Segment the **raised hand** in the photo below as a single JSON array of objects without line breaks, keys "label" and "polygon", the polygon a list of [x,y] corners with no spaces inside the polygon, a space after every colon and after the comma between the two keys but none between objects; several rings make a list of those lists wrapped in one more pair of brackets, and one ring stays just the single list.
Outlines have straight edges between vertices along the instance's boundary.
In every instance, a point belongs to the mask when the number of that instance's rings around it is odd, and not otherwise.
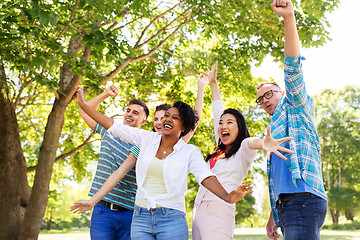
[{"label": "raised hand", "polygon": [[292,137],[287,137],[280,139],[276,140],[272,138],[271,133],[271,128],[269,125],[267,128],[267,134],[265,137],[262,148],[267,152],[266,156],[269,161],[270,157],[270,156],[272,152],[274,153],[281,158],[285,160],[287,160],[288,159],[279,152],[280,151],[286,152],[291,154],[294,152],[289,149],[279,146],[279,144],[292,139]]},{"label": "raised hand", "polygon": [[198,85],[201,86],[205,86],[209,83],[209,79],[208,79],[207,75],[203,74],[205,75],[200,74],[197,80],[198,81]]},{"label": "raised hand", "polygon": [[292,2],[290,1],[292,0],[274,0],[272,4],[271,3],[271,7],[275,13],[284,18],[285,18],[290,15],[293,15],[294,11]]},{"label": "raised hand", "polygon": [[77,101],[79,105],[84,104],[85,102],[84,98],[84,94],[83,90],[80,86],[76,86],[75,89],[77,92]]},{"label": "raised hand", "polygon": [[243,184],[239,186],[236,190],[233,190],[229,195],[227,201],[229,203],[235,203],[239,201],[245,197],[247,195],[252,193],[253,192],[252,190],[253,186],[251,186],[251,183],[246,183],[248,184]]},{"label": "raised hand", "polygon": [[118,87],[113,84],[111,85],[110,86],[106,88],[106,92],[111,96],[116,97],[118,95],[119,91]]},{"label": "raised hand", "polygon": [[93,205],[89,200],[85,200],[83,201],[79,201],[74,203],[73,206],[70,207],[70,211],[76,214],[76,213],[80,213],[79,214],[89,210],[94,207],[94,203]]},{"label": "raised hand", "polygon": [[207,74],[210,84],[212,83],[216,83],[217,82],[216,78],[217,68],[218,61],[217,60],[213,67],[211,71],[209,68],[207,68],[208,70]]}]

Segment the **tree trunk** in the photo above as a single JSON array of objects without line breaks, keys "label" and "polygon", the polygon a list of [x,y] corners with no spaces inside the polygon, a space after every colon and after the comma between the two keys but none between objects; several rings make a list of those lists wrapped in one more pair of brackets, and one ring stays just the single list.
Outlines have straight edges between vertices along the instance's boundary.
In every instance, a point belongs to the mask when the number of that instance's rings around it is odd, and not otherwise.
[{"label": "tree trunk", "polygon": [[353,222],[354,221],[354,217],[353,210],[351,209],[346,209],[345,211],[345,215],[346,219],[352,221]]},{"label": "tree trunk", "polygon": [[59,140],[64,121],[64,115],[66,106],[62,105],[59,100],[55,100],[52,110],[48,118],[47,125],[45,129],[43,141],[40,149],[37,168],[29,204],[25,214],[21,234],[19,239],[37,239],[40,230],[43,217],[45,212],[48,199],[49,186],[50,184],[54,161],[56,156],[56,151],[58,147]]},{"label": "tree trunk", "polygon": [[[19,134],[19,129],[15,112],[11,102],[2,94],[0,94],[0,136],[1,134],[0,143],[0,219],[2,219],[2,224],[0,224],[0,239],[4,240],[17,239],[19,234],[21,225],[24,215],[26,206],[28,202],[30,194],[26,174],[26,162],[22,151],[21,142]],[[0,90],[4,90],[2,83],[1,85]]]},{"label": "tree trunk", "polygon": [[334,223],[338,224],[339,220],[339,216],[340,212],[339,210],[331,209],[330,207],[330,211],[333,223]]},{"label": "tree trunk", "polygon": [[[41,147],[40,148],[34,181],[29,203],[25,213],[20,235],[18,240],[37,240],[46,208],[52,172],[61,133],[64,122],[66,108],[71,101],[75,92],[75,87],[81,82],[81,76],[75,75],[65,62],[61,70],[59,86],[60,90],[48,118]],[[69,55],[76,54],[81,48],[81,43],[82,35],[71,39],[69,45]],[[86,62],[90,55],[89,49],[85,49],[83,57]]]},{"label": "tree trunk", "polygon": [[47,221],[47,229],[48,231],[51,230],[52,224],[52,220],[50,217]]}]

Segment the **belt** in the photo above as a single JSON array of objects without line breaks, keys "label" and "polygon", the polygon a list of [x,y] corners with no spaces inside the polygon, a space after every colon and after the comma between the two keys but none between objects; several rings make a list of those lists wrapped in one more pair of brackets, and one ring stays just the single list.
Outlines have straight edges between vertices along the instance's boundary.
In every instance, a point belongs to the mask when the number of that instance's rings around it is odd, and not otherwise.
[{"label": "belt", "polygon": [[276,202],[279,204],[289,201],[296,197],[306,196],[310,196],[314,194],[312,194],[307,192],[301,192],[303,193],[298,193],[284,194],[280,194],[279,196],[279,200]]},{"label": "belt", "polygon": [[117,205],[110,203],[107,202],[102,200],[99,202],[98,203],[98,204],[104,206],[106,208],[108,208],[113,211],[131,211],[131,210]]}]

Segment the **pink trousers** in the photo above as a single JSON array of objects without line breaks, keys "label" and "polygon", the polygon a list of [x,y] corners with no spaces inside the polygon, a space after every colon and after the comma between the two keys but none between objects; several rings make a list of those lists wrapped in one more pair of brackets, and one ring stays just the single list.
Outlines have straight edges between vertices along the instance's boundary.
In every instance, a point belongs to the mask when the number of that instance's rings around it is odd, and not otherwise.
[{"label": "pink trousers", "polygon": [[192,236],[192,240],[223,240],[232,239],[235,227],[235,206],[230,206],[221,202],[215,201],[202,201],[199,205],[195,205],[193,211]]}]

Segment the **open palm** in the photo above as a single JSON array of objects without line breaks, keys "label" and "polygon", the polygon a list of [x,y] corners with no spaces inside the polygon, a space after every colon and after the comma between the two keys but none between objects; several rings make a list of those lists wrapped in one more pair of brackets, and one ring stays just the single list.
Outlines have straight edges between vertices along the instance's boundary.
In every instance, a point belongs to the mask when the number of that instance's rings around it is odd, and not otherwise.
[{"label": "open palm", "polygon": [[251,186],[251,183],[246,183],[248,184],[243,184],[239,186],[236,190],[234,190],[229,194],[228,201],[230,203],[235,203],[239,201],[245,197],[247,195],[252,193],[253,192],[252,190],[253,186]]},{"label": "open palm", "polygon": [[81,213],[89,210],[95,206],[91,204],[90,201],[86,201],[86,200],[84,201],[79,201],[74,203],[73,206],[70,207],[70,211],[74,213]]},{"label": "open palm", "polygon": [[280,151],[286,152],[292,154],[293,152],[291,150],[280,146],[280,143],[282,143],[286,141],[292,140],[292,137],[287,137],[279,139],[275,140],[277,139],[272,138],[271,133],[271,128],[269,125],[267,128],[267,134],[265,137],[263,144],[263,150],[266,151],[267,154],[266,154],[268,161],[270,158],[270,156],[272,152],[274,153],[281,158],[285,160],[287,160],[288,159],[279,152]]}]

